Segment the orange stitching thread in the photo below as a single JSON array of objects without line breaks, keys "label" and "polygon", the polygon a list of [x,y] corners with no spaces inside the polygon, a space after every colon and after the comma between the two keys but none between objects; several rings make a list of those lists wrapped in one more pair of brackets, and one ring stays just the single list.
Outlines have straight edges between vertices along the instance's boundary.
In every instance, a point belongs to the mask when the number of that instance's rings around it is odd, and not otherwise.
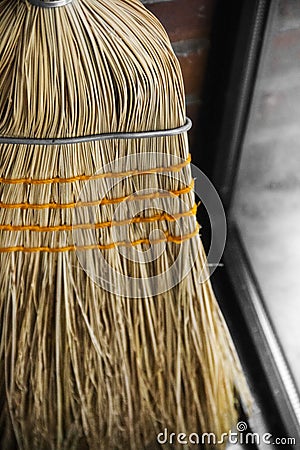
[{"label": "orange stitching thread", "polygon": [[28,225],[0,225],[0,231],[24,231],[45,232],[66,231],[70,231],[80,229],[97,229],[106,228],[114,226],[119,226],[134,223],[149,223],[157,221],[162,221],[164,220],[172,222],[184,217],[192,216],[196,214],[197,210],[197,205],[195,204],[191,210],[182,213],[178,213],[173,215],[166,213],[157,214],[151,217],[134,217],[130,219],[125,219],[121,221],[112,221],[102,222],[94,224],[84,224],[64,225],[50,226]]},{"label": "orange stitching thread", "polygon": [[14,179],[0,178],[0,182],[6,184],[27,184],[38,185],[45,184],[64,183],[68,183],[72,182],[81,181],[95,180],[103,178],[115,178],[127,176],[149,174],[155,173],[170,172],[176,172],[187,166],[191,161],[191,155],[189,154],[186,160],[183,162],[173,166],[156,168],[144,170],[134,170],[125,172],[107,173],[103,173],[95,175],[80,175],[72,177],[66,178],[59,178],[59,177],[44,179],[38,179],[26,178]]},{"label": "orange stitching thread", "polygon": [[161,243],[166,241],[171,242],[176,244],[180,244],[185,241],[197,236],[200,228],[201,227],[197,224],[195,231],[189,234],[181,236],[172,236],[165,232],[165,239],[160,239],[151,241],[151,243],[149,239],[141,239],[131,242],[124,241],[108,244],[103,245],[99,244],[84,246],[80,246],[76,247],[75,245],[64,247],[50,248],[52,247],[24,247],[20,246],[12,247],[0,248],[0,253],[22,252],[27,253],[45,252],[48,253],[57,253],[80,250],[106,250],[121,246],[128,247],[136,246],[142,244],[147,244],[149,245]]},{"label": "orange stitching thread", "polygon": [[192,180],[189,186],[179,190],[172,190],[168,192],[157,192],[149,194],[139,195],[133,195],[110,199],[104,198],[100,200],[87,202],[76,202],[64,204],[55,203],[41,204],[33,204],[27,203],[12,204],[0,203],[0,208],[5,209],[34,209],[38,210],[49,209],[67,209],[72,208],[94,206],[107,205],[111,205],[120,203],[124,201],[131,201],[152,199],[159,198],[166,198],[172,195],[178,196],[186,194],[192,191],[194,187],[194,180]]}]

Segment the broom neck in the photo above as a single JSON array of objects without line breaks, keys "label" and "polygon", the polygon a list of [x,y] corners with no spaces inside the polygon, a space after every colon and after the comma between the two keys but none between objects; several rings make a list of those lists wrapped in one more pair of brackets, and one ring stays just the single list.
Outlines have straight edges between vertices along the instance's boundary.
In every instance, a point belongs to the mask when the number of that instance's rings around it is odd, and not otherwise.
[{"label": "broom neck", "polygon": [[29,0],[29,4],[30,3],[35,6],[45,8],[55,8],[59,7],[64,6],[72,2],[74,0]]}]

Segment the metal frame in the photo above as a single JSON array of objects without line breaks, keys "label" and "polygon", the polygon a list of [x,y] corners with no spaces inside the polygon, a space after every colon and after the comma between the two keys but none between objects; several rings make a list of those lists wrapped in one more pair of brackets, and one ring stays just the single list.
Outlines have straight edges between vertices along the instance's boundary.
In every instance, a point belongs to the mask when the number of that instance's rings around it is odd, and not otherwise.
[{"label": "metal frame", "polygon": [[[240,311],[245,319],[246,331],[250,335],[256,351],[256,356],[261,366],[261,376],[265,378],[265,382],[268,386],[272,400],[272,407],[276,406],[276,412],[270,411],[273,417],[275,427],[282,428],[283,437],[295,437],[299,443],[300,433],[300,405],[299,394],[277,336],[266,308],[260,288],[252,269],[251,264],[237,227],[232,223],[227,246],[224,256],[224,264],[226,268],[228,277],[236,297],[236,301]],[[278,428],[275,433],[280,437]],[[267,410],[268,405],[264,405]]]},{"label": "metal frame", "polygon": [[[230,210],[243,143],[267,21],[271,14],[274,4],[274,0],[247,0],[223,2],[219,0],[216,5],[216,13],[213,28],[211,49],[204,95],[202,111],[199,118],[197,147],[207,150],[193,156],[193,159],[211,179],[221,196],[229,220],[228,239],[223,259],[224,265],[213,274],[212,281],[239,353],[257,404],[256,413],[248,425],[255,431],[269,432],[278,437],[295,437],[299,446],[286,445],[285,448],[299,448],[300,436],[300,406],[299,395],[273,326],[264,304],[264,300],[236,225],[230,220]],[[205,228],[209,228],[210,224],[205,216],[200,219]]]}]

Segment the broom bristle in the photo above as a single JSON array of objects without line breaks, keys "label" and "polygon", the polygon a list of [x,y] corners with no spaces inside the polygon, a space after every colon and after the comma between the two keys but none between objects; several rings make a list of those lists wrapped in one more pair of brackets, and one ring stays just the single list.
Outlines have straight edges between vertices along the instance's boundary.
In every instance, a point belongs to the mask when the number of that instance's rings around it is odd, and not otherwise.
[{"label": "broom bristle", "polygon": [[[0,426],[3,430],[1,449],[10,449],[15,438],[20,449],[142,449],[156,440],[156,435],[165,428],[177,433],[214,432],[219,437],[237,423],[239,397],[248,403],[249,393],[232,343],[209,282],[199,283],[205,267],[205,256],[197,230],[187,138],[185,134],[155,138],[95,141],[68,145],[1,145],[0,171],[0,296],[0,389],[1,401]],[[159,22],[136,0],[77,0],[65,7],[50,9],[37,8],[24,1],[0,0],[0,135],[51,138],[113,132],[130,132],[176,128],[185,122],[184,88],[179,65],[166,34]],[[192,267],[184,267],[190,259]]]}]

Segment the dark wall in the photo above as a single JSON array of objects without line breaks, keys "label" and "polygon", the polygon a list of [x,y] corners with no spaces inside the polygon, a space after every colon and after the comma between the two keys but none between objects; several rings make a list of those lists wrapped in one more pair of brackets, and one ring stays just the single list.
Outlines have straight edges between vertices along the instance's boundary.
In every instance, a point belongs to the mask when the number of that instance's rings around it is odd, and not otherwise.
[{"label": "dark wall", "polygon": [[155,14],[165,27],[170,37],[174,49],[179,59],[181,66],[185,83],[187,110],[187,115],[193,120],[194,126],[190,134],[191,144],[194,146],[199,113],[202,103],[203,88],[210,45],[210,39],[213,15],[215,8],[216,0],[143,0],[144,5]]}]

